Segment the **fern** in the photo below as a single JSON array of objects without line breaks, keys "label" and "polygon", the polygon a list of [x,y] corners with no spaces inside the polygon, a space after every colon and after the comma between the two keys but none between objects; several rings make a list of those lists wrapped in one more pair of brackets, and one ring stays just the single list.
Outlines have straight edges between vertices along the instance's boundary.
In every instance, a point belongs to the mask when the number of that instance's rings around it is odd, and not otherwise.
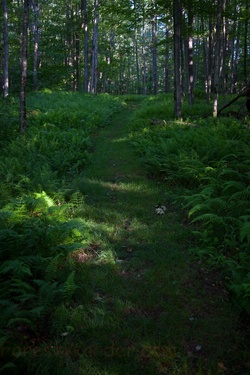
[{"label": "fern", "polygon": [[75,283],[75,271],[72,271],[70,275],[68,277],[64,284],[64,287],[63,296],[66,302],[70,302],[71,298],[72,298],[75,291],[77,289],[77,285]]},{"label": "fern", "polygon": [[250,242],[250,221],[247,221],[240,224],[240,239],[242,242],[245,238],[249,244]]},{"label": "fern", "polygon": [[0,274],[5,274],[11,271],[15,274],[19,276],[32,275],[29,265],[28,267],[23,261],[19,259],[14,259],[16,260],[9,260],[4,262],[0,267]]}]

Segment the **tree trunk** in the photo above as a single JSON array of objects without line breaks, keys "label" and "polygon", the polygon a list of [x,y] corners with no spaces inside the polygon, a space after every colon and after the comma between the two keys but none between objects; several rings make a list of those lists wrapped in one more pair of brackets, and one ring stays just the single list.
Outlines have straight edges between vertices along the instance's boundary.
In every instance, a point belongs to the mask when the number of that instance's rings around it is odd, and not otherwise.
[{"label": "tree trunk", "polygon": [[181,60],[180,56],[181,50],[181,40],[180,27],[181,13],[180,0],[175,0],[173,3],[174,25],[174,107],[175,117],[177,118],[181,118],[182,110],[182,99],[181,78]]},{"label": "tree trunk", "polygon": [[21,73],[20,96],[20,127],[19,129],[21,133],[24,133],[26,129],[26,94],[27,72],[27,65],[28,43],[28,29],[29,7],[29,0],[24,0],[23,11],[23,29],[21,39],[21,54],[20,58],[21,66]]},{"label": "tree trunk", "polygon": [[247,70],[247,66],[248,48],[248,20],[247,13],[249,9],[249,1],[247,0],[246,3],[246,15],[244,29],[245,27],[244,34],[244,83],[247,84],[248,79]]},{"label": "tree trunk", "polygon": [[99,11],[99,0],[95,0],[94,5],[94,20],[93,37],[92,58],[92,63],[91,80],[91,84],[90,91],[95,94],[97,94],[97,90],[98,72],[98,35]]},{"label": "tree trunk", "polygon": [[34,14],[34,24],[33,28],[34,40],[34,46],[33,55],[34,53],[33,60],[33,81],[34,91],[37,91],[38,87],[37,72],[38,61],[39,55],[39,30],[38,25],[39,13],[39,9],[38,0],[37,1],[33,1],[32,5]]},{"label": "tree trunk", "polygon": [[79,65],[80,47],[80,43],[79,34],[80,33],[76,32],[74,34],[74,63],[73,88],[74,92],[78,91],[79,85],[79,80],[80,76],[79,71]]},{"label": "tree trunk", "polygon": [[84,92],[88,93],[88,38],[88,23],[87,4],[87,0],[82,0],[82,11],[83,17],[84,37],[84,79],[83,88]]},{"label": "tree trunk", "polygon": [[218,107],[219,85],[220,76],[221,62],[221,34],[222,22],[222,18],[223,0],[218,0],[217,11],[216,33],[216,36],[214,54],[215,63],[214,70],[214,88],[213,86],[214,92],[213,114],[214,117],[217,117],[218,111]]},{"label": "tree trunk", "polygon": [[156,47],[157,39],[157,20],[155,8],[156,7],[155,0],[152,0],[152,23],[151,27],[152,31],[152,90],[154,95],[156,95],[158,90],[158,84],[157,65],[157,45]]},{"label": "tree trunk", "polygon": [[188,99],[189,105],[193,105],[194,95],[194,71],[193,50],[193,20],[194,20],[192,8],[190,7],[189,6],[188,13],[188,31],[189,33],[187,50],[188,72]]},{"label": "tree trunk", "polygon": [[2,0],[3,18],[4,22],[3,29],[4,49],[4,53],[3,72],[3,95],[6,99],[9,93],[9,51],[8,32],[8,16],[7,5],[6,0]]},{"label": "tree trunk", "polygon": [[170,88],[169,67],[169,29],[167,25],[166,27],[166,47],[165,65],[165,93],[169,93],[170,92]]}]

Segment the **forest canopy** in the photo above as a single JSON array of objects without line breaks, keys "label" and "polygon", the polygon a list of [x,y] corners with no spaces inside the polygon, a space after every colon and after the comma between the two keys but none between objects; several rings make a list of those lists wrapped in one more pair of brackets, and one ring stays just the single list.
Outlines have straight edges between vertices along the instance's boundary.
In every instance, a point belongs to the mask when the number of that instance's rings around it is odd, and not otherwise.
[{"label": "forest canopy", "polygon": [[[20,43],[24,43],[24,14],[27,7],[27,52],[21,49],[21,53],[27,56],[27,86],[29,90],[38,90],[46,88],[100,93],[105,92],[112,94],[154,94],[172,91],[174,86],[180,85],[182,94],[186,94],[191,105],[195,95],[205,95],[208,101],[213,93],[236,93],[248,80],[249,52],[249,24],[250,12],[248,0],[237,1],[213,0],[198,1],[194,0],[176,1],[164,0],[72,0],[68,1],[62,0],[28,0],[22,1],[2,0],[1,24],[3,32],[0,37],[0,72],[2,76],[2,90],[6,97],[8,91],[13,92],[19,91],[20,79]],[[176,81],[176,71],[179,75]]]}]

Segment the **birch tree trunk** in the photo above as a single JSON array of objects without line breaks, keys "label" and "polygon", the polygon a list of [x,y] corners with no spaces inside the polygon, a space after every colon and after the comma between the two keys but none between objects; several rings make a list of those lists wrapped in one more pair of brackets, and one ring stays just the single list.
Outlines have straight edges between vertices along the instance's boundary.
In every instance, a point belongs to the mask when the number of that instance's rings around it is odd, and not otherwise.
[{"label": "birch tree trunk", "polygon": [[94,3],[94,22],[93,33],[92,54],[92,61],[91,74],[90,91],[95,94],[97,94],[97,90],[98,72],[98,33],[99,13],[99,0],[95,0]]},{"label": "birch tree trunk", "polygon": [[181,40],[180,25],[181,13],[180,0],[175,0],[173,3],[174,25],[174,107],[175,117],[177,118],[181,118],[182,110],[182,99],[181,76]]},{"label": "birch tree trunk", "polygon": [[3,73],[3,95],[6,99],[9,93],[9,51],[8,32],[8,13],[6,0],[2,0],[3,18],[4,23],[3,28],[4,51]]},{"label": "birch tree trunk", "polygon": [[28,29],[29,7],[29,0],[24,0],[23,11],[23,29],[21,39],[21,54],[20,58],[21,68],[21,73],[20,96],[20,125],[19,129],[21,133],[24,133],[26,129],[26,94],[27,72],[27,63],[28,41]]}]

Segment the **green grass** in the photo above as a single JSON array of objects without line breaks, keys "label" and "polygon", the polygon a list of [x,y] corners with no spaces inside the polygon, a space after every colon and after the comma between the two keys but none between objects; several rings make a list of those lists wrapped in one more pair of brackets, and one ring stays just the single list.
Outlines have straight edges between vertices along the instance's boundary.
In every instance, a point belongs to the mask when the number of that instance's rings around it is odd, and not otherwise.
[{"label": "green grass", "polygon": [[[5,366],[1,373],[109,375],[128,374],[214,375],[223,373],[247,375],[249,367],[247,338],[239,326],[241,322],[232,305],[223,279],[216,270],[209,269],[204,261],[190,254],[189,249],[196,243],[192,227],[179,207],[184,206],[181,197],[187,190],[181,184],[167,185],[165,181],[150,179],[134,149],[132,133],[136,127],[139,133],[141,120],[145,123],[164,119],[164,108],[172,102],[170,97],[125,99],[127,104],[117,99],[87,97],[50,93],[37,98],[30,98],[30,109],[39,111],[31,115],[29,132],[25,138],[10,139],[6,147],[6,162],[9,146],[12,151],[10,158],[16,153],[16,161],[22,146],[30,142],[32,147],[24,152],[26,156],[21,158],[20,173],[29,176],[29,183],[20,185],[11,169],[12,177],[5,185],[6,191],[2,198],[2,244],[10,242],[1,256],[8,262],[8,248],[12,249],[13,259],[18,258],[17,264],[6,263],[0,274],[11,283],[11,289],[4,283],[2,299],[11,301],[1,313],[1,349]],[[62,160],[65,153],[73,154],[80,137],[66,145],[61,141],[52,149],[41,151],[50,179],[37,177],[29,161],[30,155],[37,155],[37,148],[49,141],[52,134],[57,134],[54,141],[71,135],[75,128],[81,137],[88,128],[89,142],[85,150],[76,160],[87,157],[87,163],[81,168],[71,170],[74,161],[60,170],[53,168],[58,151]],[[164,216],[157,216],[154,209],[158,203],[166,205],[167,210]],[[47,133],[51,123],[55,131]],[[37,135],[43,137],[34,146]],[[40,307],[40,311],[33,311],[34,307]],[[13,237],[19,241],[17,247]],[[49,95],[54,97],[54,104]]]}]

